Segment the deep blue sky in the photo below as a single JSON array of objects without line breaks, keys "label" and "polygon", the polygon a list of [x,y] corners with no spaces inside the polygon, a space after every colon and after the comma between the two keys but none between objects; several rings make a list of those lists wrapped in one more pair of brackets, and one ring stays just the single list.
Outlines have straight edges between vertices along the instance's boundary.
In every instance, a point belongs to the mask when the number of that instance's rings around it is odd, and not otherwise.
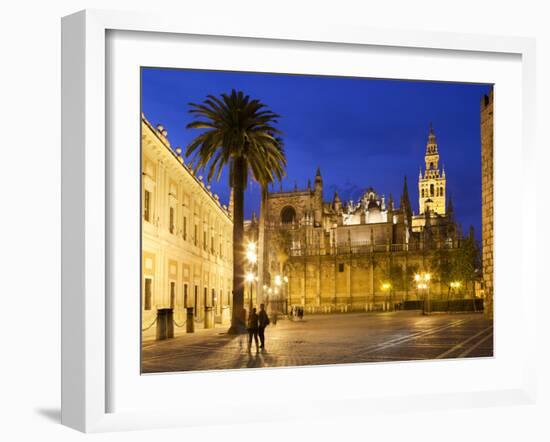
[{"label": "deep blue sky", "polygon": [[[161,122],[167,130],[172,147],[184,147],[200,132],[184,128],[191,119],[188,103],[201,101],[209,94],[217,95],[235,88],[259,99],[280,115],[279,127],[283,132],[288,165],[282,188],[289,191],[297,181],[299,188],[306,188],[308,178],[314,179],[316,168],[320,166],[324,184],[324,200],[331,200],[336,189],[342,199],[356,198],[371,185],[379,194],[392,195],[399,202],[405,174],[408,179],[410,196],[414,212],[418,213],[418,172],[423,160],[430,121],[433,125],[439,146],[440,162],[445,165],[448,191],[452,197],[456,215],[465,233],[472,224],[479,239],[481,221],[480,98],[491,89],[489,85],[315,76],[145,68],[142,72],[142,111],[153,126]],[[259,188],[253,182],[246,194],[245,215],[248,219],[254,211],[259,212]],[[226,175],[212,184],[212,188],[226,204],[229,194]]]}]

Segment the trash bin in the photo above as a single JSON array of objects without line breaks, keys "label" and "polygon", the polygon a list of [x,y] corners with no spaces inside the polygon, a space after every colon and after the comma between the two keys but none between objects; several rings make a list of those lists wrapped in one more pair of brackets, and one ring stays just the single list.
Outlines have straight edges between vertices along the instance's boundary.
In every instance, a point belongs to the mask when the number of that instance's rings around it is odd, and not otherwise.
[{"label": "trash bin", "polygon": [[194,333],[194,308],[192,307],[187,307],[186,327],[186,332],[189,333]]}]

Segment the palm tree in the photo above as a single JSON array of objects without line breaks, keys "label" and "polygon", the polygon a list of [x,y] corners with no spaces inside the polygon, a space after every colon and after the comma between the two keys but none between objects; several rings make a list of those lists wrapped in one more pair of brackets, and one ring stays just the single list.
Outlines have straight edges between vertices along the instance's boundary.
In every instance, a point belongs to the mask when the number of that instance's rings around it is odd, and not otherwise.
[{"label": "palm tree", "polygon": [[249,177],[258,182],[262,187],[276,180],[281,180],[285,173],[286,159],[280,138],[276,135],[281,133],[274,125],[279,117],[258,100],[251,98],[240,91],[232,90],[231,94],[222,94],[218,97],[209,94],[202,103],[190,103],[190,111],[197,119],[188,124],[187,128],[204,130],[186,147],[186,156],[192,156],[195,172],[201,169],[207,170],[207,181],[218,180],[226,167],[229,171],[229,184],[233,191],[234,197],[233,230],[233,307],[230,333],[238,333],[244,330],[243,302],[244,298],[244,260],[245,256],[243,240],[244,226],[244,193]]}]

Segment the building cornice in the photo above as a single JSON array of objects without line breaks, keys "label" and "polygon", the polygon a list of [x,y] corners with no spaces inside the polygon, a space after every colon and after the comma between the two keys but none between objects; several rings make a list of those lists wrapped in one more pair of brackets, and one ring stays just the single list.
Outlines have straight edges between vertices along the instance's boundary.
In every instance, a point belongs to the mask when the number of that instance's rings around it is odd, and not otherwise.
[{"label": "building cornice", "polygon": [[[173,163],[172,167],[179,167],[187,177],[195,181],[195,182],[202,191],[201,193],[205,195],[224,216],[229,219],[229,221],[233,222],[228,210],[224,209],[219,199],[216,199],[212,192],[207,188],[205,183],[197,177],[191,169],[184,163],[182,158],[173,151],[167,138],[162,134],[148,121],[146,117],[142,114],[141,121],[150,131],[154,135],[155,139],[166,151]],[[191,189],[193,193],[196,193],[197,189]]]}]

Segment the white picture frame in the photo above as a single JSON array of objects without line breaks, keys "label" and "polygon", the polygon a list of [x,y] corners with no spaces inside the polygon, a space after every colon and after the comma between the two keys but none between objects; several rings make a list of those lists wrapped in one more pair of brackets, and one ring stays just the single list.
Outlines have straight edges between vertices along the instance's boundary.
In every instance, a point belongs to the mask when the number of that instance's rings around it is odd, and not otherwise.
[{"label": "white picture frame", "polygon": [[[195,17],[186,23],[176,17],[109,11],[87,10],[63,18],[62,25],[62,343],[62,424],[86,432],[208,424],[209,419],[199,407],[193,413],[186,409],[125,412],[109,412],[108,395],[111,388],[108,371],[111,355],[107,336],[110,312],[107,297],[110,258],[107,245],[110,241],[108,172],[106,120],[108,116],[106,74],[106,36],[109,31],[132,31],[170,34],[230,37],[291,42],[334,43],[341,45],[364,45],[382,48],[424,49],[473,52],[482,56],[486,53],[511,54],[521,57],[522,92],[521,147],[522,173],[534,169],[535,41],[527,38],[353,28],[325,23],[300,26],[239,21],[218,21],[209,17]],[[395,412],[411,409],[433,409],[510,404],[533,403],[536,393],[535,371],[536,367],[535,339],[526,340],[521,362],[525,370],[520,385],[512,383],[499,389],[467,391],[455,393],[377,396],[329,396],[324,400],[315,399],[306,415],[322,416],[331,414],[354,415],[380,411]],[[521,265],[521,305],[536,304],[535,266]],[[242,417],[240,421],[282,419],[293,415],[291,403],[285,410],[277,404]],[[520,230],[522,263],[534,260],[536,243],[535,233],[524,224]],[[535,208],[536,195],[535,191],[523,194],[522,207]],[[524,337],[534,336],[535,324],[521,316]],[[523,217],[534,216],[533,209]]]}]

